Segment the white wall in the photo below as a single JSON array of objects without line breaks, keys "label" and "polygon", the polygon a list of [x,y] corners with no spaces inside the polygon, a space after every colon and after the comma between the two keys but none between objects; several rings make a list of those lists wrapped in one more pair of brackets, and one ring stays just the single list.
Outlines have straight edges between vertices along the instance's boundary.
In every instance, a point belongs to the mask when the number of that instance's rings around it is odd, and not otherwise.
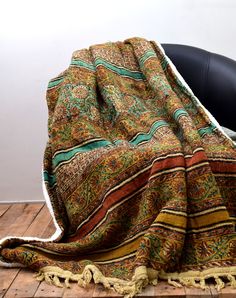
[{"label": "white wall", "polygon": [[21,201],[44,200],[41,184],[41,172],[43,153],[47,138],[47,110],[45,94],[48,81],[68,66],[73,51],[97,43],[112,41],[123,40],[129,37],[138,36],[164,43],[177,43],[197,46],[236,59],[236,20],[236,1],[232,0],[123,0],[116,1],[96,0],[69,0],[65,1],[55,0],[40,0],[0,1],[0,102],[1,106],[0,121],[0,136],[1,140],[0,153],[0,202],[9,201]]}]

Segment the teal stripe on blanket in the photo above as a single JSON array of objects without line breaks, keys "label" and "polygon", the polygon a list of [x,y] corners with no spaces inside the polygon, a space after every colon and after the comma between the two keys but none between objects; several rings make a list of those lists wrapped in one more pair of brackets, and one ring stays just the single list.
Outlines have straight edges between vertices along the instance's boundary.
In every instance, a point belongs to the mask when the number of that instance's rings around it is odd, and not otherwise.
[{"label": "teal stripe on blanket", "polygon": [[48,86],[48,90],[49,89],[56,86],[62,82],[64,78],[63,77],[58,79],[57,79],[49,82]]},{"label": "teal stripe on blanket", "polygon": [[174,119],[177,121],[180,117],[181,116],[185,115],[186,117],[188,115],[187,111],[183,109],[179,109],[175,111],[173,115]]},{"label": "teal stripe on blanket", "polygon": [[143,65],[147,59],[149,59],[151,57],[157,57],[156,53],[154,51],[148,50],[150,51],[145,52],[145,54],[141,57],[139,61],[141,65],[142,67]]},{"label": "teal stripe on blanket", "polygon": [[131,71],[123,67],[119,67],[115,65],[111,64],[107,62],[102,59],[99,58],[95,60],[95,64],[97,68],[100,64],[101,65],[113,71],[122,76],[124,76],[139,80],[143,80],[145,78],[143,74],[141,72],[137,71]]},{"label": "teal stripe on blanket", "polygon": [[76,148],[73,149],[66,152],[62,152],[57,154],[56,155],[53,159],[52,163],[54,168],[55,167],[59,164],[59,163],[70,160],[71,158],[75,156],[76,153],[81,152],[86,152],[95,149],[107,146],[108,145],[112,144],[112,142],[105,140],[100,140],[98,141],[93,141],[80,147]]},{"label": "teal stripe on blanket", "polygon": [[167,122],[163,120],[158,120],[160,121],[156,121],[152,126],[149,132],[147,133],[141,133],[137,134],[135,138],[130,141],[130,143],[134,145],[137,145],[141,142],[150,140],[153,136],[157,129],[164,126],[168,126],[168,124]]},{"label": "teal stripe on blanket", "polygon": [[213,133],[214,129],[216,128],[215,124],[211,123],[209,126],[199,129],[198,128],[198,133],[199,133],[201,137],[205,135],[205,134],[209,134]]},{"label": "teal stripe on blanket", "polygon": [[[110,145],[118,144],[123,141],[121,140],[117,140],[112,142],[107,140],[96,140],[84,145],[77,148],[72,148],[71,150],[64,152],[60,152],[55,155],[52,162],[54,168],[58,166],[61,162],[69,161],[72,158],[79,152],[86,152],[92,150]],[[169,126],[167,122],[163,120],[159,120],[154,123],[148,133],[140,133],[135,136],[129,143],[134,146],[144,141],[147,141],[151,139],[158,128],[165,126]]]},{"label": "teal stripe on blanket", "polygon": [[54,184],[56,183],[56,179],[55,175],[52,175],[47,172],[49,171],[44,171],[43,174],[43,178],[45,182],[48,182],[50,187]]},{"label": "teal stripe on blanket", "polygon": [[83,67],[93,71],[95,71],[95,68],[93,64],[90,64],[78,59],[79,60],[72,59],[70,64],[74,66]]}]

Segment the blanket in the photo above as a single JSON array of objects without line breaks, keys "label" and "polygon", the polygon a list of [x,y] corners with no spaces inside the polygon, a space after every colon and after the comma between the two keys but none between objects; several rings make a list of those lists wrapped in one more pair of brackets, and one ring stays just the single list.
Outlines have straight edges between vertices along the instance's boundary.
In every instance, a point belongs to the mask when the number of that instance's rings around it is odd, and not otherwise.
[{"label": "blanket", "polygon": [[57,230],[51,238],[47,239],[8,236],[0,241],[1,264],[5,266],[25,266],[37,272],[36,278],[57,286],[69,285],[73,281],[83,287],[91,282],[100,283],[126,297],[133,297],[149,284],[156,285],[159,279],[164,279],[174,286],[193,286],[206,289],[208,280],[213,280],[218,291],[226,284],[236,287],[236,234],[235,229],[236,207],[236,157],[235,142],[224,133],[219,124],[193,93],[164,51],[159,43],[139,37],[133,37],[125,40],[94,45],[74,52],[69,67],[49,82],[46,97],[48,109],[48,139],[43,157],[43,191]]}]

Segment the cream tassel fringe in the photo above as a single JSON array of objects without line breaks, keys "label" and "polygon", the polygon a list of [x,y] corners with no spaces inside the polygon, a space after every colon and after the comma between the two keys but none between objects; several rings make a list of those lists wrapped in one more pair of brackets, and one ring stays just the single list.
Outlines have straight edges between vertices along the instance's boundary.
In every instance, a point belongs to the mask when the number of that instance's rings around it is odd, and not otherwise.
[{"label": "cream tassel fringe", "polygon": [[[44,280],[49,284],[55,285],[59,287],[63,287],[59,279],[60,278],[65,279],[65,286],[70,288],[69,281],[77,281],[79,286],[84,287],[90,283],[93,279],[95,284],[100,283],[107,289],[110,289],[122,295],[126,298],[131,298],[142,291],[142,288],[146,286],[149,282],[148,274],[147,273],[147,269],[145,266],[141,266],[136,269],[133,277],[131,281],[123,280],[117,278],[105,277],[98,268],[94,265],[87,265],[84,269],[82,274],[73,274],[72,272],[64,270],[58,267],[51,266],[47,266],[41,269],[36,275],[37,280],[41,281]],[[155,282],[152,278],[151,282]]]},{"label": "cream tassel fringe", "polygon": [[[206,279],[210,278],[214,278],[214,279],[216,283],[215,288],[219,291],[227,285],[231,286],[235,288],[236,288],[236,280],[234,276],[236,276],[236,267],[225,267],[217,268],[212,268],[201,271],[190,271],[179,273],[168,273],[162,272],[164,271],[159,272],[159,278],[163,279],[168,280],[168,283],[176,287],[181,287],[182,285],[187,286],[192,286],[198,288],[204,289],[208,289],[210,287],[206,285]],[[227,284],[221,279],[222,277],[227,278],[229,282]],[[179,281],[179,283],[175,281],[175,280]]]},{"label": "cream tassel fringe", "polygon": [[99,269],[94,265],[87,265],[81,274],[73,274],[73,273],[54,266],[47,266],[41,269],[36,275],[36,279],[40,281],[45,280],[48,284],[52,284],[59,287],[64,287],[59,278],[64,279],[66,287],[70,287],[69,281],[77,281],[78,285],[82,287],[85,287],[93,280],[95,284],[100,283],[107,289],[110,289],[122,295],[126,298],[131,298],[142,291],[148,284],[157,285],[158,281],[158,277],[168,281],[168,283],[175,287],[190,286],[203,289],[207,289],[208,287],[205,282],[206,279],[214,277],[216,283],[215,287],[219,291],[225,286],[225,282],[219,277],[225,277],[230,281],[226,284],[236,288],[236,280],[234,276],[236,276],[236,267],[218,268],[212,268],[202,271],[191,271],[180,273],[171,273],[159,272],[153,269],[142,266],[136,268],[133,278],[129,281],[110,277],[105,277]]}]

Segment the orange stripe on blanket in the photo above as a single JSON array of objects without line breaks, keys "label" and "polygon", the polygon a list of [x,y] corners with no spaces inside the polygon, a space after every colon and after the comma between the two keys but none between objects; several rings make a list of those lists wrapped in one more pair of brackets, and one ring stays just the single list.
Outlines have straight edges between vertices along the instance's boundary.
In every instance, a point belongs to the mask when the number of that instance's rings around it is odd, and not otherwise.
[{"label": "orange stripe on blanket", "polygon": [[139,188],[146,184],[147,178],[148,180],[150,170],[144,172],[127,184],[123,186],[117,190],[111,193],[106,199],[101,207],[88,223],[84,224],[77,232],[75,236],[70,237],[70,241],[73,241],[85,236],[87,234],[100,222],[105,215],[108,209],[112,207],[115,204],[121,201],[128,195],[132,193]]},{"label": "orange stripe on blanket", "polygon": [[210,165],[213,172],[214,173],[220,173],[218,172],[227,173],[235,173],[236,175],[236,163],[227,162],[219,161],[221,162],[214,161],[210,161]]},{"label": "orange stripe on blanket", "polygon": [[193,166],[195,164],[200,162],[201,161],[207,161],[207,157],[204,151],[199,151],[195,153],[192,157],[188,158],[186,158],[186,166],[189,167]]},{"label": "orange stripe on blanket", "polygon": [[150,169],[144,172],[137,177],[117,190],[113,192],[108,196],[99,210],[95,214],[90,221],[86,223],[78,230],[74,236],[70,237],[70,241],[74,241],[79,239],[89,233],[102,219],[106,214],[107,210],[113,206],[113,205],[118,203],[128,195],[129,195],[138,189],[137,185],[141,188],[146,184],[149,177],[150,176],[160,171],[177,167],[181,166],[184,167],[186,162],[189,167],[203,160],[207,156],[202,152],[196,152],[194,156],[186,160],[180,156],[174,157],[172,156],[165,159],[156,161],[153,165],[150,173]]}]

